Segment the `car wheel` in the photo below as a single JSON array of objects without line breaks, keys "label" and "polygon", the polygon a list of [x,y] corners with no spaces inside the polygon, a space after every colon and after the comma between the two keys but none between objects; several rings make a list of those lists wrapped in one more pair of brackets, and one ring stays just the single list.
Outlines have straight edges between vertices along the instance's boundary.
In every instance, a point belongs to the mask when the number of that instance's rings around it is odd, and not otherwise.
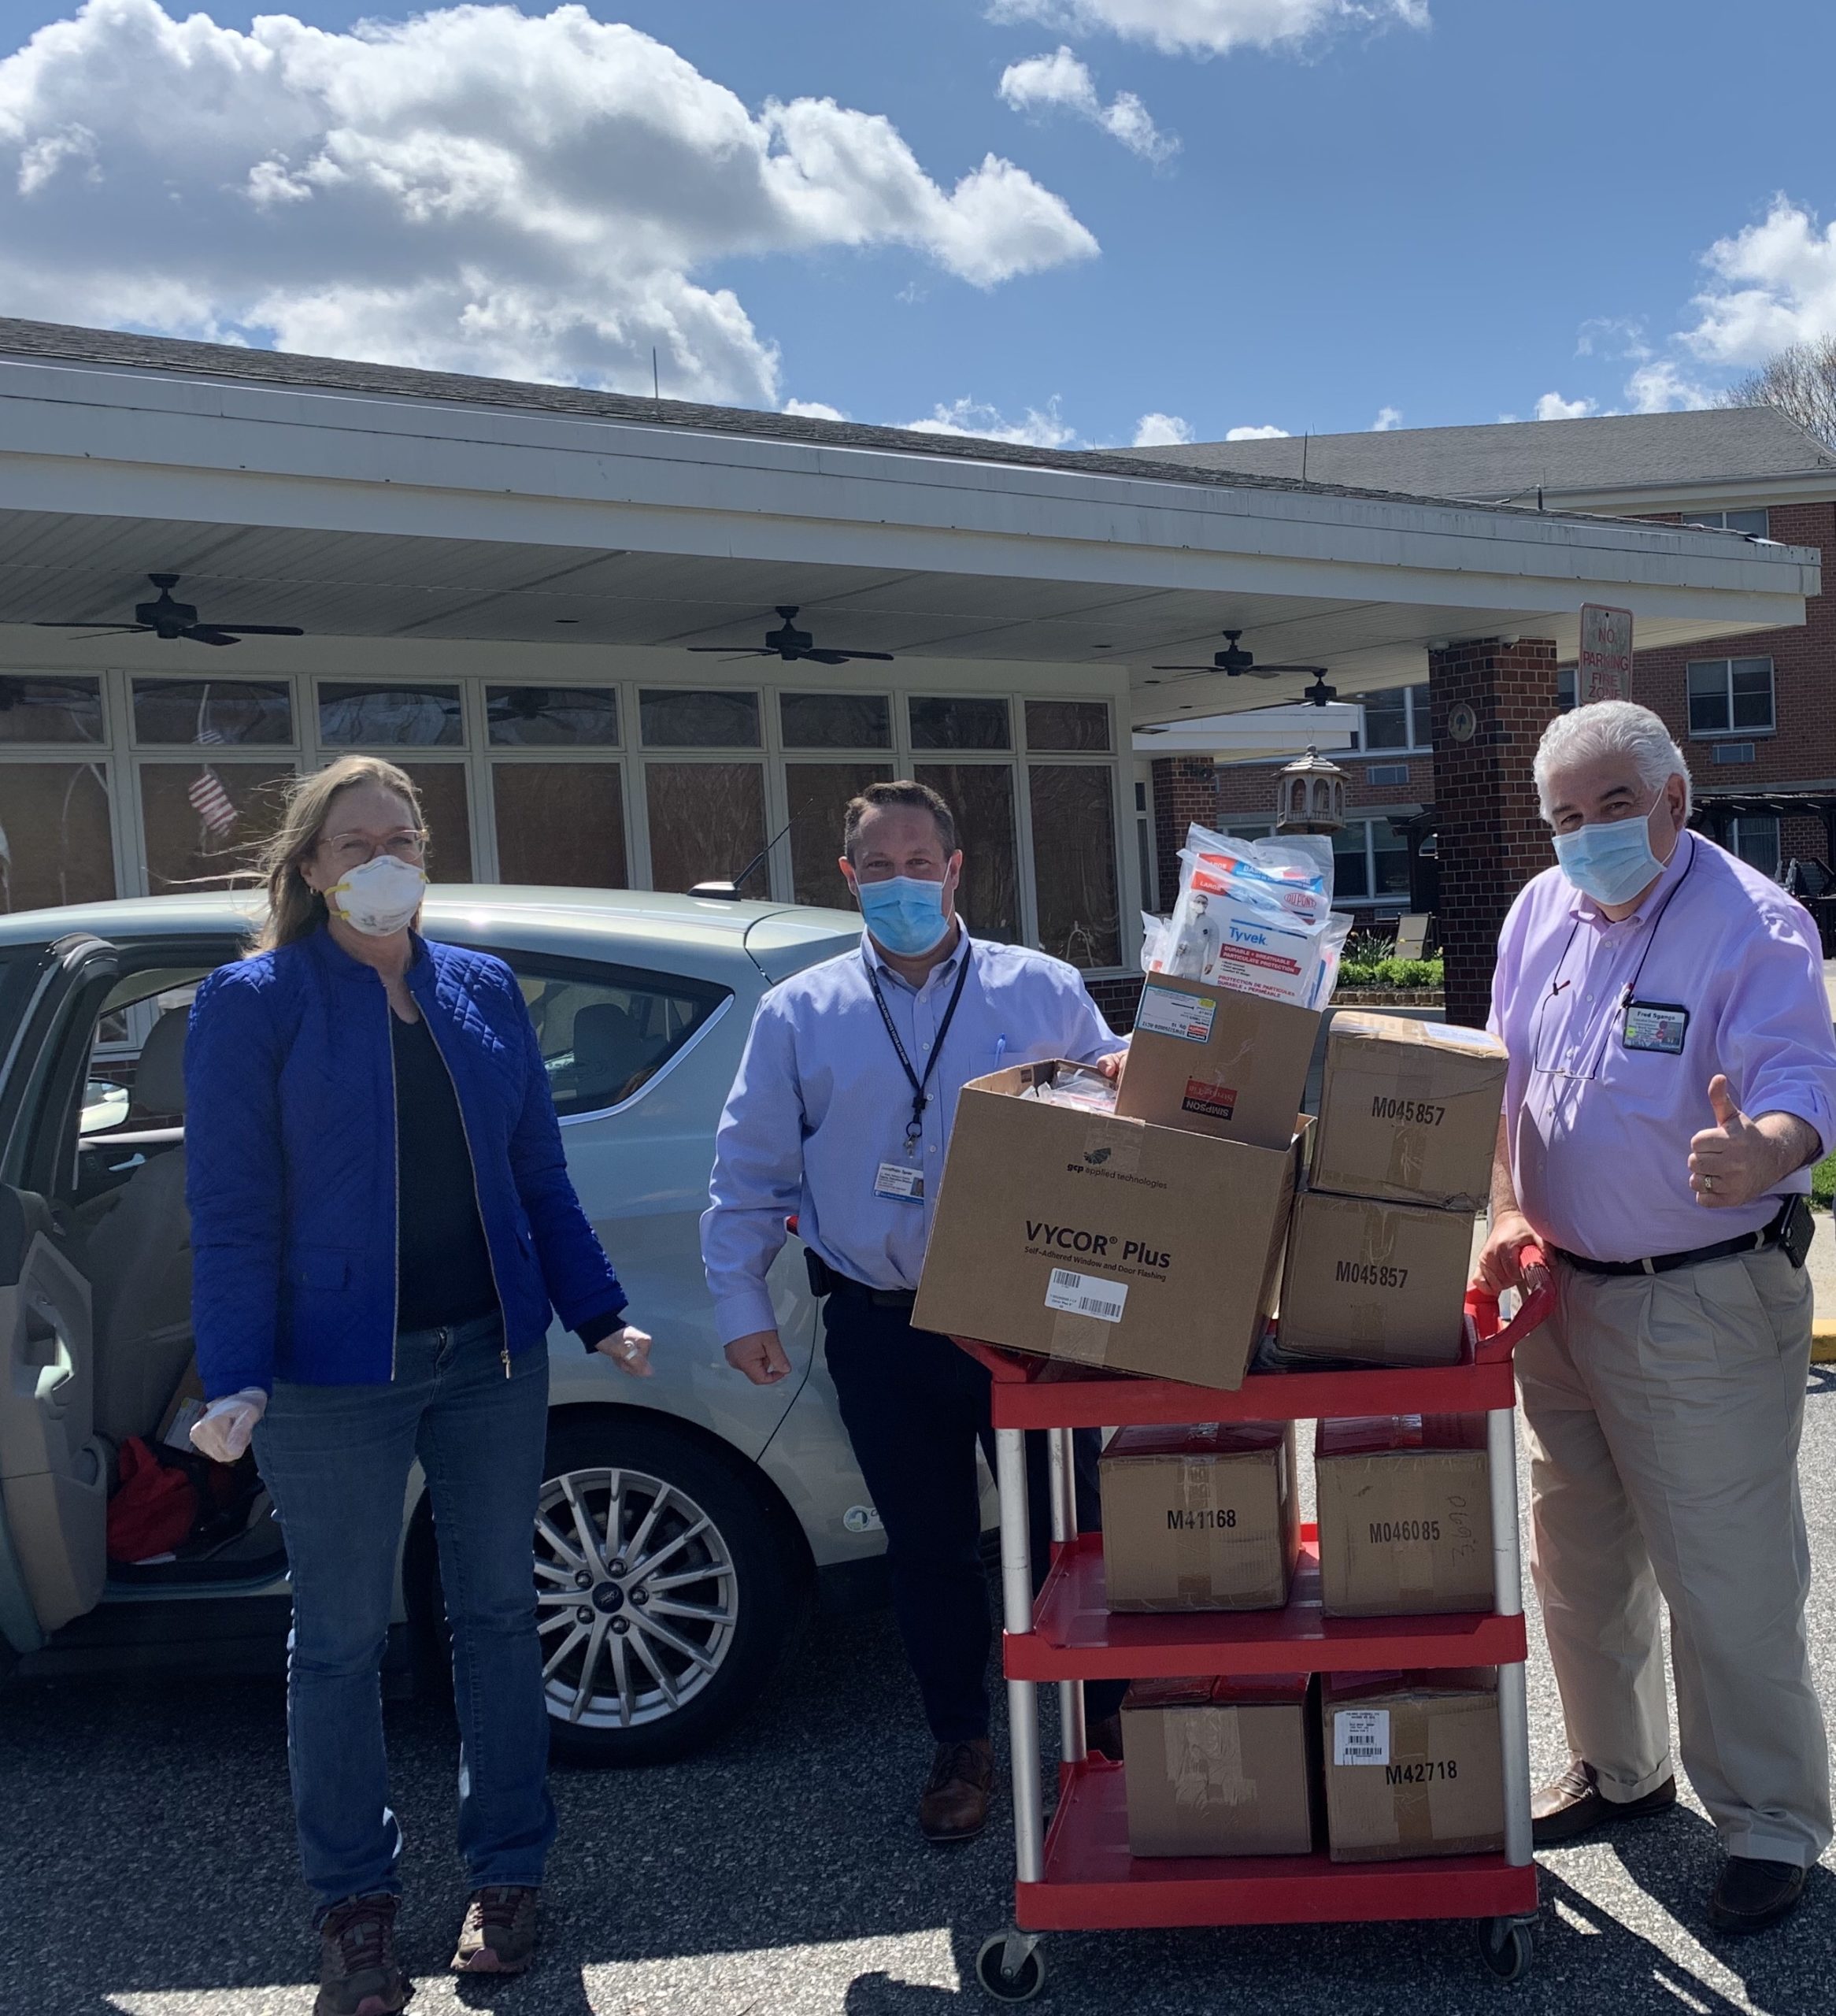
[{"label": "car wheel", "polygon": [[562,1423],[551,1434],[535,1530],[535,1566],[545,1691],[554,1754],[569,1762],[594,1766],[654,1764],[676,1759],[716,1741],[757,1704],[779,1669],[805,1610],[808,1577],[783,1515],[738,1462],[663,1424],[624,1418]]}]

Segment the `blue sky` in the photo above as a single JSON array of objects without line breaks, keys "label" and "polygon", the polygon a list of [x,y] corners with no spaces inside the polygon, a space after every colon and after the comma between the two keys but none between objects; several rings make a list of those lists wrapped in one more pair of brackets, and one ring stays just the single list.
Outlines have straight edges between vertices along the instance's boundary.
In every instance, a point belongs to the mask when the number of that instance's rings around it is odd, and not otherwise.
[{"label": "blue sky", "polygon": [[[74,7],[0,2],[0,310],[646,388],[653,340],[667,393],[824,405],[862,420],[1013,428],[1072,445],[1129,441],[1154,413],[1207,439],[1248,426],[1318,432],[1493,421],[1504,415],[1699,402],[1783,339],[1836,328],[1836,161],[1828,100],[1836,33],[1827,0],[1778,0],[1759,29],[1721,0],[637,0],[591,12],[661,43],[449,14],[409,43],[343,39],[362,9],[305,3],[294,17],[331,35],[245,41],[250,13],[221,5],[182,32],[145,0],[92,0],[54,54],[10,54]],[[1272,23],[1303,32],[1257,48]]]}]

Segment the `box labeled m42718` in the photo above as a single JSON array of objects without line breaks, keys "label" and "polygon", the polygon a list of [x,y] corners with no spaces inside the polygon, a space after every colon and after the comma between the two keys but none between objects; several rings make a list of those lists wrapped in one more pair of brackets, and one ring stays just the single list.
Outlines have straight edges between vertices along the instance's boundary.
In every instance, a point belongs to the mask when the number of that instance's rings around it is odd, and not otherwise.
[{"label": "box labeled m42718", "polygon": [[1330,1615],[1365,1616],[1490,1610],[1494,1603],[1489,1470],[1484,1415],[1415,1416],[1320,1421],[1315,1437],[1315,1471],[1323,1609]]},{"label": "box labeled m42718", "polygon": [[1390,1366],[1457,1363],[1464,1346],[1464,1296],[1471,1262],[1472,1214],[1333,1195],[1308,1188],[1295,1199],[1279,1317],[1279,1343],[1283,1354]]},{"label": "box labeled m42718", "polygon": [[1339,1862],[1495,1851],[1503,1846],[1504,1803],[1496,1670],[1490,1669],[1399,1673],[1328,1675],[1323,1682],[1321,1716],[1330,1856]]}]

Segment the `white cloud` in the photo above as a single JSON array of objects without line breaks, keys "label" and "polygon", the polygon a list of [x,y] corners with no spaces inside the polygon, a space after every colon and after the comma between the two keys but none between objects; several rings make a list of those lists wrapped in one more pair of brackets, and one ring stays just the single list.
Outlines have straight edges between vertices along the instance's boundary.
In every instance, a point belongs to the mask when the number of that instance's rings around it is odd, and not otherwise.
[{"label": "white cloud", "polygon": [[1715,403],[1712,391],[1686,379],[1677,365],[1671,360],[1660,359],[1641,365],[1626,382],[1624,391],[1634,413],[1650,413],[1682,410],[1699,411]]},{"label": "white cloud", "polygon": [[0,61],[0,295],[9,313],[263,341],[393,362],[650,390],[652,346],[671,395],[775,404],[778,354],[731,291],[696,277],[716,261],[824,248],[904,246],[977,287],[1094,255],[1097,243],[1061,198],[993,154],[948,188],[930,178],[888,119],[813,98],[749,106],[661,43],[570,5],[536,19],[505,6],[465,6],[331,33],[284,14],[258,15],[246,35],[196,13],[177,21],[152,0],[91,0]]},{"label": "white cloud", "polygon": [[1779,194],[1764,220],[1713,243],[1703,258],[1713,278],[1711,286],[1693,300],[1701,319],[1682,338],[1698,357],[1719,364],[1753,365],[1790,344],[1836,333],[1836,222],[1820,229],[1815,213]]},{"label": "white cloud", "polygon": [[1290,437],[1290,431],[1272,424],[1253,426],[1237,426],[1228,430],[1224,438],[1230,442]]},{"label": "white cloud", "polygon": [[1157,411],[1144,414],[1138,422],[1132,443],[1138,447],[1179,445],[1191,443],[1194,436],[1191,425],[1183,418]]},{"label": "white cloud", "polygon": [[1041,409],[1029,408],[1023,421],[1009,424],[998,409],[965,395],[947,406],[939,402],[929,417],[905,423],[909,431],[993,440],[1024,446],[1057,448],[1076,445],[1076,431],[1063,421],[1056,395]]},{"label": "white cloud", "polygon": [[850,416],[827,402],[790,398],[784,402],[781,410],[787,415],[839,421],[846,421]]},{"label": "white cloud", "polygon": [[1588,398],[1567,400],[1556,390],[1541,395],[1536,403],[1534,418],[1540,421],[1571,419],[1588,416],[1595,411],[1595,402]]},{"label": "white cloud", "polygon": [[1403,417],[1401,409],[1386,405],[1380,409],[1371,430],[1377,432],[1394,431],[1401,428]]},{"label": "white cloud", "polygon": [[1054,108],[1068,110],[1095,124],[1136,154],[1159,164],[1169,158],[1180,146],[1178,138],[1160,132],[1141,99],[1134,92],[1121,91],[1105,106],[1100,99],[1090,71],[1068,46],[1061,45],[1055,52],[1012,64],[1003,73],[998,88],[1001,98],[1016,111],[1026,112]]},{"label": "white cloud", "polygon": [[1302,43],[1347,28],[1382,28],[1397,24],[1423,30],[1430,25],[1429,0],[990,0],[988,12],[995,20],[1037,22],[1075,35],[1105,32],[1150,44],[1165,54],[1224,55],[1240,46],[1262,49]]},{"label": "white cloud", "polygon": [[1578,330],[1575,356],[1582,357],[1599,354],[1642,361],[1654,354],[1645,339],[1643,323],[1635,318],[1601,317],[1586,319]]}]

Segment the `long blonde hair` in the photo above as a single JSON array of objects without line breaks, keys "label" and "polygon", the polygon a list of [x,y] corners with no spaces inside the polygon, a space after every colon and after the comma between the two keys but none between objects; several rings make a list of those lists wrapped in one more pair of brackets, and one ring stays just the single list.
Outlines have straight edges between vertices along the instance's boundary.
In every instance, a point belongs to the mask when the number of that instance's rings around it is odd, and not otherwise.
[{"label": "long blonde hair", "polygon": [[312,935],[327,915],[324,899],[303,879],[302,865],[316,848],[336,798],[348,788],[373,784],[402,799],[410,808],[416,828],[425,834],[425,821],[415,783],[402,769],[380,758],[355,754],[342,756],[318,772],[297,778],[289,788],[279,825],[258,854],[258,865],[267,886],[270,907],[250,948],[253,954],[274,949]]}]

